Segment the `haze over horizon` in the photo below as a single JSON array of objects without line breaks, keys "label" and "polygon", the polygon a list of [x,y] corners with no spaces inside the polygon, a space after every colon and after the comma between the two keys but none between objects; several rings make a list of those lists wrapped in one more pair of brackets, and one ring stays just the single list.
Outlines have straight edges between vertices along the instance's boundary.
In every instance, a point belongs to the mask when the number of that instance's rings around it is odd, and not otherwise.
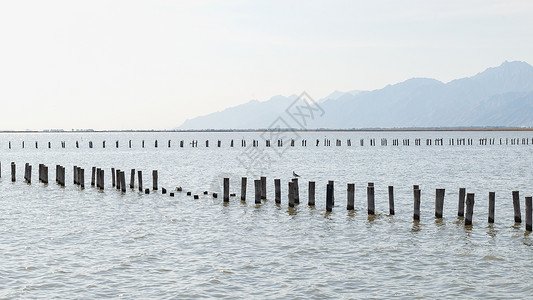
[{"label": "haze over horizon", "polygon": [[117,1],[3,1],[0,6],[0,97],[3,105],[0,120],[0,130],[27,130],[89,128],[97,130],[110,129],[172,129],[189,119],[248,102],[253,99],[265,101],[275,95],[291,95],[306,91],[316,99],[323,98],[335,91],[375,90],[416,77],[433,78],[445,83],[457,78],[469,77],[505,61],[533,62],[533,43],[529,40],[533,33],[533,3],[529,1],[404,1],[306,1],[233,2]]}]

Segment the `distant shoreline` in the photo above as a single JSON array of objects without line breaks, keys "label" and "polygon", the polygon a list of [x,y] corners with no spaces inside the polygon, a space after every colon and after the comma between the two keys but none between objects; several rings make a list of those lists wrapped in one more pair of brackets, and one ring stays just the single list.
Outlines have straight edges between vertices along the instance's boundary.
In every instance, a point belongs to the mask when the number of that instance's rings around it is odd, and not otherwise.
[{"label": "distant shoreline", "polygon": [[219,132],[251,132],[280,131],[289,132],[293,131],[300,132],[442,132],[465,131],[478,132],[491,131],[533,131],[533,128],[493,127],[495,128],[380,128],[346,129],[237,129],[233,130],[229,129],[218,129],[196,130],[85,130],[63,131],[32,131],[28,130],[22,131],[18,131],[14,130],[10,131],[0,131],[0,134],[21,134],[25,133],[32,134],[67,134],[78,133],[82,134],[91,133],[184,133],[191,132],[196,133]]}]

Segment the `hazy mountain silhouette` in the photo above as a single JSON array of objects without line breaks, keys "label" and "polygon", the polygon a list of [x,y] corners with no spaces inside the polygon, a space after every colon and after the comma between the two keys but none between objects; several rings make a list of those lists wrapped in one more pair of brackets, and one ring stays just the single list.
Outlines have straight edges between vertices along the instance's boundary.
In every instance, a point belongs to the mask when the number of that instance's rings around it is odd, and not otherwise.
[{"label": "hazy mountain silhouette", "polygon": [[[437,127],[502,126],[533,126],[533,67],[525,62],[505,62],[499,66],[488,69],[471,77],[459,79],[446,83],[427,78],[415,78],[377,90],[369,91],[334,92],[324,99],[314,99],[325,112],[323,116],[315,119],[305,127],[309,129],[322,128],[342,129],[357,128]],[[287,117],[285,110],[298,96],[293,95],[288,97],[276,96],[264,102],[254,100],[244,104],[204,116],[185,121],[179,128],[184,129],[241,129],[266,128],[279,117]]]}]

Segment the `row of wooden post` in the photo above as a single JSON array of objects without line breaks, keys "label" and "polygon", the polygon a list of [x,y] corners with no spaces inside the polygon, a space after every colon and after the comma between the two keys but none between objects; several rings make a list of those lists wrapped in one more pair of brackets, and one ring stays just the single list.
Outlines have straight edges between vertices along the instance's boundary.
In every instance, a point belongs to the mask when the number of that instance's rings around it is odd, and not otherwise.
[{"label": "row of wooden post", "polygon": [[[464,218],[465,225],[472,225],[475,197],[475,193],[466,193],[466,188],[459,188],[458,212],[456,216]],[[288,206],[293,207],[300,202],[299,191],[298,178],[293,178],[288,184]],[[266,177],[262,177],[254,181],[255,199],[255,204],[260,204],[262,200],[266,200]],[[421,188],[417,185],[413,185],[413,218],[416,222],[420,220]],[[435,218],[443,218],[443,214],[445,194],[445,189],[436,189],[435,194]],[[370,182],[367,187],[367,211],[369,215],[375,215],[375,197],[374,184]],[[331,212],[334,206],[334,181],[329,181],[326,188],[326,211]],[[514,219],[516,223],[521,223],[520,199],[518,190],[511,193],[513,197]],[[355,210],[355,184],[347,183],[347,210]],[[526,231],[532,231],[532,197],[525,197],[526,213]],[[495,215],[495,192],[489,192],[488,223],[494,223]],[[315,206],[315,181],[309,181],[308,192],[308,206]],[[395,215],[394,200],[394,186],[388,186],[389,204],[389,215]],[[280,179],[274,179],[275,197],[275,203],[281,204],[281,188]],[[229,178],[224,178],[223,185],[224,202],[229,202]],[[241,177],[241,201],[246,201],[246,197],[247,177]]]}]

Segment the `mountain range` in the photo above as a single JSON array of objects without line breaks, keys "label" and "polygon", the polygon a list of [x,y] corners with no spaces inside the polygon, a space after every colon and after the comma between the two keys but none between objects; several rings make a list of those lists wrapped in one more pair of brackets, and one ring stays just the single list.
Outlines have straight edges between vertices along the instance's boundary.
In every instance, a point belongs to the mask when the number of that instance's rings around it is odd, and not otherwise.
[{"label": "mountain range", "polygon": [[[527,63],[518,61],[506,62],[497,67],[489,68],[474,76],[453,80],[447,83],[428,78],[414,78],[373,91],[362,91],[356,90],[348,92],[336,91],[324,99],[318,99],[314,104],[324,112],[305,123],[305,129],[319,129],[403,128],[430,127],[533,127],[533,67]],[[178,129],[267,129],[276,119],[287,116],[286,109],[298,99],[298,95],[284,96],[279,95],[263,102],[253,100],[244,104],[185,121]],[[286,127],[301,128],[288,123]]]}]

